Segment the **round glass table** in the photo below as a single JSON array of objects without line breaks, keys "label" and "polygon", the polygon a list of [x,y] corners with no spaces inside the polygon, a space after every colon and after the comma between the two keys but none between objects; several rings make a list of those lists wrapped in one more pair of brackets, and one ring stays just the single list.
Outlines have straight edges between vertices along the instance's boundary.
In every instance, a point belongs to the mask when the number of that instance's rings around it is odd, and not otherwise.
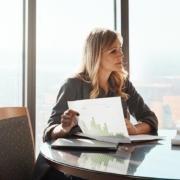
[{"label": "round glass table", "polygon": [[142,143],[120,144],[116,152],[92,151],[86,151],[68,150],[64,151],[51,148],[51,143],[44,143],[41,148],[41,154],[45,157],[49,164],[58,170],[63,172],[69,174],[81,177],[87,179],[99,179],[97,180],[104,179],[102,180],[108,179],[112,180],[119,179],[124,179],[122,180],[131,179],[180,179],[180,173],[179,169],[180,159],[180,146],[171,146],[171,138],[175,136],[176,132],[175,130],[159,130],[159,136],[165,136],[163,140],[147,142]]}]

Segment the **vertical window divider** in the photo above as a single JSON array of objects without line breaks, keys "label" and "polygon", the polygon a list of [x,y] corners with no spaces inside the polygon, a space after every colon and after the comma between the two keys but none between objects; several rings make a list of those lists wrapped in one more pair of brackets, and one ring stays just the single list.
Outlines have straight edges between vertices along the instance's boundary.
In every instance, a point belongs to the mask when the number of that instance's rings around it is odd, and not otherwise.
[{"label": "vertical window divider", "polygon": [[121,32],[123,39],[123,47],[124,57],[125,63],[125,67],[128,72],[128,73],[130,77],[130,70],[129,65],[130,67],[129,58],[129,0],[121,0]]},{"label": "vertical window divider", "polygon": [[26,43],[25,38],[26,32],[25,34],[26,26],[26,19],[25,21],[26,13],[26,0],[23,0],[23,20],[22,18],[23,24],[23,28],[22,33],[23,31],[22,44],[22,106],[25,106],[25,41]]},{"label": "vertical window divider", "polygon": [[116,0],[114,0],[114,30],[117,30],[117,4]]},{"label": "vertical window divider", "polygon": [[36,109],[36,0],[24,0],[24,18],[23,22],[24,24],[23,31],[24,29],[23,36],[24,40],[23,41],[23,77],[24,75],[23,84],[23,106],[26,106],[28,109],[30,114],[33,133],[35,140],[35,129]]}]

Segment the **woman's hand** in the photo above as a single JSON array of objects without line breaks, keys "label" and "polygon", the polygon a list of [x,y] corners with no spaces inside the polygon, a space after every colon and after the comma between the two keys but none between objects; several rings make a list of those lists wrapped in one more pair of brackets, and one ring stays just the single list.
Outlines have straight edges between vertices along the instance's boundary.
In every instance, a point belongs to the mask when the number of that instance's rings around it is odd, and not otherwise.
[{"label": "woman's hand", "polygon": [[152,130],[150,125],[144,122],[138,122],[138,124],[134,125],[130,122],[130,120],[125,119],[126,124],[129,135],[133,135],[144,134],[149,134],[151,131]]},{"label": "woman's hand", "polygon": [[77,126],[78,121],[77,123],[77,117],[79,114],[79,113],[73,110],[69,109],[65,111],[61,116],[61,124],[60,124],[54,128],[51,134],[51,138],[54,139],[60,138],[61,137],[65,137],[76,124]]},{"label": "woman's hand", "polygon": [[61,116],[61,122],[62,128],[65,133],[68,133],[73,127],[77,125],[77,117],[79,114],[79,113],[73,110],[69,109],[65,111]]},{"label": "woman's hand", "polygon": [[136,135],[137,134],[137,130],[136,126],[133,125],[130,121],[130,120],[125,119],[126,125],[128,132],[129,135]]}]

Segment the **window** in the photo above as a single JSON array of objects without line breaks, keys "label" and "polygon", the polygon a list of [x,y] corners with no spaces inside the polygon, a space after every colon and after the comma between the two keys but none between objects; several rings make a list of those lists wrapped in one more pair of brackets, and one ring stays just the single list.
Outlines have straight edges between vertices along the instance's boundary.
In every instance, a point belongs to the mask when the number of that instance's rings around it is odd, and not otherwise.
[{"label": "window", "polygon": [[129,28],[130,36],[129,34],[130,44],[130,77],[140,93],[145,99],[147,103],[157,114],[159,121],[159,127],[172,128],[178,123],[180,122],[180,113],[179,109],[180,103],[180,73],[179,69],[180,63],[180,50],[179,46],[180,38],[179,31],[180,33],[180,24],[179,26],[180,13],[179,8],[180,4],[180,0],[137,0],[139,1],[129,0]]},{"label": "window", "polygon": [[61,85],[66,78],[75,71],[81,59],[81,53],[85,38],[88,32],[95,27],[107,27],[113,29],[114,25],[114,13],[113,0],[109,1],[99,0],[78,0],[74,1],[60,0],[62,1],[56,0],[51,1],[47,0],[38,0],[37,3],[37,87],[37,95],[36,134],[37,152],[42,139],[42,133],[49,117],[53,106],[55,102],[58,91]]},{"label": "window", "polygon": [[22,41],[23,33],[22,35],[23,25],[23,19],[22,21],[23,13],[23,7],[22,9],[23,2],[21,1],[11,0],[7,0],[5,1],[0,1],[0,20],[1,24],[0,33],[0,87],[1,91],[0,96],[0,106],[17,106],[22,105]]}]

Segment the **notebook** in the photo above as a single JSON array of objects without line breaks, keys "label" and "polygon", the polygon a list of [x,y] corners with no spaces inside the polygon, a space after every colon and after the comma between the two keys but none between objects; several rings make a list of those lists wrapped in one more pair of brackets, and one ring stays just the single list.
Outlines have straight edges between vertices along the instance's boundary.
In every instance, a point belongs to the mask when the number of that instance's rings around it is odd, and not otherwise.
[{"label": "notebook", "polygon": [[51,144],[51,148],[63,150],[81,150],[111,150],[116,151],[118,145],[113,143],[97,141],[97,140],[86,139],[80,138],[76,139],[72,138],[64,139],[66,138],[60,138],[56,140]]}]

